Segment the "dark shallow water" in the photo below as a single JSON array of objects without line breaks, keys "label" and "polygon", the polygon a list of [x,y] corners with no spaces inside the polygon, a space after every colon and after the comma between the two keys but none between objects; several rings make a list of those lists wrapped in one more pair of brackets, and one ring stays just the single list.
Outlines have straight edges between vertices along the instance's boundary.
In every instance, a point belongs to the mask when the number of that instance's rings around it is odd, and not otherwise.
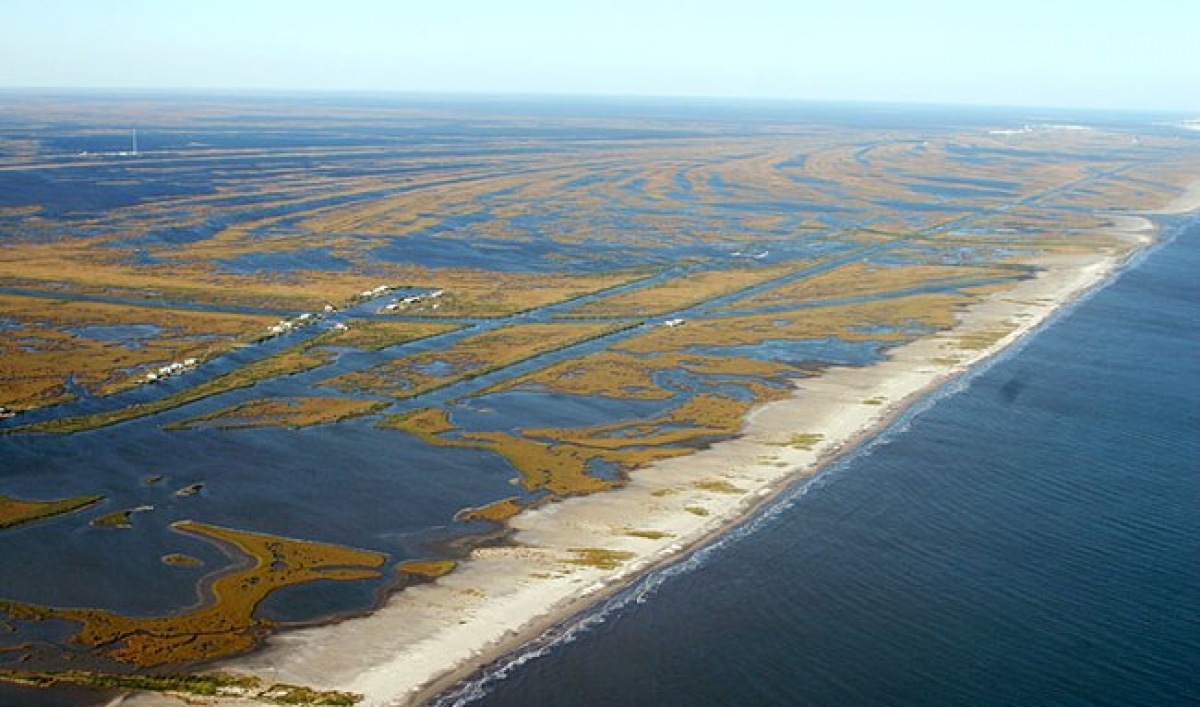
[{"label": "dark shallow water", "polygon": [[485,686],[481,707],[556,705],[920,705],[1200,705],[1200,478],[1200,285],[1200,227],[1193,226],[1025,345],[892,429],[868,449],[819,477],[756,522],[684,564],[647,581],[589,620],[586,629]]}]

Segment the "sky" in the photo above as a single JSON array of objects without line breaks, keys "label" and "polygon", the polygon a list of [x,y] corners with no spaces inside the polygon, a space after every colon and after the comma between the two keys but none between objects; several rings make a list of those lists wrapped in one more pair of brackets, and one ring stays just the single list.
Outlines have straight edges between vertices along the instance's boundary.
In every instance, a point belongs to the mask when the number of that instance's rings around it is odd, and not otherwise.
[{"label": "sky", "polygon": [[0,88],[247,89],[728,97],[1177,110],[1200,112],[1200,1],[1181,0],[388,0],[0,0]]}]

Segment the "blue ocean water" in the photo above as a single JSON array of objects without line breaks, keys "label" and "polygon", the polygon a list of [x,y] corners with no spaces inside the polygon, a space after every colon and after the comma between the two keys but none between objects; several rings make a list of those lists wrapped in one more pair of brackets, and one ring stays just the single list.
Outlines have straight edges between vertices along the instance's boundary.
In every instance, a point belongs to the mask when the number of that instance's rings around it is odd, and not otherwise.
[{"label": "blue ocean water", "polygon": [[649,579],[566,633],[574,637],[531,653],[475,689],[480,707],[559,705],[749,706],[788,705],[973,705],[1200,705],[1200,301],[1200,225],[1190,226],[1022,346],[902,421],[878,442],[818,477],[751,524],[683,565]]}]

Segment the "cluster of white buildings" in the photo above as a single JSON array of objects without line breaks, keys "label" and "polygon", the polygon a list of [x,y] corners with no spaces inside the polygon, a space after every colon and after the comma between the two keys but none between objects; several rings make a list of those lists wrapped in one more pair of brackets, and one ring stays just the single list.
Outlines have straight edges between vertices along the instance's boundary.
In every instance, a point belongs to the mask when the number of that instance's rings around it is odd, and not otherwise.
[{"label": "cluster of white buildings", "polygon": [[271,335],[281,335],[292,331],[315,322],[315,317],[310,313],[304,313],[293,319],[287,320],[282,320],[268,327],[267,330]]},{"label": "cluster of white buildings", "polygon": [[[445,290],[440,289],[428,293],[408,296],[385,305],[380,311],[383,312],[390,312],[416,305],[429,300],[435,300],[440,298],[445,295]],[[430,309],[436,309],[440,307],[440,303],[433,303]]]},{"label": "cluster of white buildings", "polygon": [[380,285],[375,288],[359,293],[358,298],[364,300],[376,298],[394,289],[394,287],[389,285]]},{"label": "cluster of white buildings", "polygon": [[194,358],[188,358],[181,362],[174,362],[161,367],[156,371],[152,371],[146,374],[145,382],[149,383],[154,382],[178,375],[195,368],[199,363],[198,359]]},{"label": "cluster of white buildings", "polygon": [[[316,323],[338,310],[331,304],[326,304],[322,312],[318,313],[304,312],[293,318],[281,320],[267,327],[267,331],[270,337],[282,335]],[[190,358],[180,362],[170,363],[146,374],[144,382],[151,383],[181,374],[196,367],[200,362],[194,358]],[[445,294],[445,290],[437,290],[426,294],[410,296],[393,302],[383,308],[387,311],[391,311],[416,304],[426,300],[440,298]],[[397,288],[390,285],[379,285],[378,287],[358,293],[357,299],[362,300],[374,299]],[[346,331],[350,328],[345,324],[339,322],[330,327],[336,331]],[[10,411],[0,407],[0,417],[6,416]]]},{"label": "cluster of white buildings", "polygon": [[294,318],[282,320],[268,327],[267,331],[272,335],[278,336],[315,323],[324,317],[337,311],[335,307],[330,304],[326,304],[322,313],[303,313]]}]

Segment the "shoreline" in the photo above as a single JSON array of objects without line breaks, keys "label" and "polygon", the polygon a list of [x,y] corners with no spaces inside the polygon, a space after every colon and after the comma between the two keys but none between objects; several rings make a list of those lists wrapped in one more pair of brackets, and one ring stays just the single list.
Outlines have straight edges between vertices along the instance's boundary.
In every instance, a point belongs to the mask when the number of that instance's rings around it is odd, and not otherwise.
[{"label": "shoreline", "polygon": [[[503,668],[510,657],[520,661],[524,648],[538,648],[553,633],[585,615],[587,611],[618,595],[639,580],[665,567],[683,562],[700,550],[750,522],[800,483],[814,478],[829,467],[852,455],[936,392],[972,373],[1052,321],[1057,314],[1108,283],[1132,258],[1157,242],[1153,236],[1146,236],[1119,257],[1101,257],[1094,266],[1080,269],[1079,287],[1069,290],[1039,317],[1035,317],[970,358],[936,373],[924,384],[881,406],[879,415],[870,415],[853,433],[841,440],[831,439],[807,466],[792,470],[742,498],[737,507],[739,512],[728,519],[722,517],[716,525],[678,549],[674,549],[637,568],[625,581],[580,599],[584,606],[576,611],[549,612],[514,636],[514,647],[506,650],[498,646],[484,655],[488,660],[474,666],[460,665],[439,678],[413,691],[407,700],[391,701],[379,705],[414,706],[439,703],[443,699],[451,698],[493,669]],[[756,416],[776,406],[780,409],[801,403],[801,392],[815,389],[836,389],[848,383],[847,388],[857,390],[856,384],[841,380],[894,361],[893,355],[899,351],[936,339],[971,333],[963,328],[965,316],[961,313],[959,325],[954,328],[891,350],[886,360],[865,368],[846,366],[831,367],[813,379],[797,381],[797,393],[791,399],[768,404],[754,410],[747,418],[747,427],[738,441],[750,436],[749,428]],[[1143,221],[1147,226],[1113,230],[1131,235],[1144,230],[1155,232],[1157,228],[1140,217],[1129,221]],[[839,379],[822,386],[825,378],[835,371]],[[998,294],[997,300],[1013,294],[1017,288]],[[867,387],[862,392],[877,392],[878,388]],[[843,400],[839,404],[854,405],[853,401]],[[1200,184],[1194,197],[1200,198]],[[638,471],[653,471],[654,466]],[[881,380],[882,388],[889,381]],[[623,579],[623,572],[614,579]]]},{"label": "shoreline", "polygon": [[[626,485],[606,493],[568,499],[524,512],[510,520],[511,536],[504,546],[475,549],[453,574],[397,594],[372,615],[277,634],[255,653],[218,664],[217,669],[256,675],[266,680],[363,693],[362,705],[417,705],[430,703],[489,668],[500,665],[653,571],[680,561],[748,521],[777,498],[869,441],[919,402],[1037,330],[1063,308],[1106,283],[1135,255],[1154,242],[1157,226],[1139,213],[1118,217],[1105,232],[1122,237],[1127,246],[1106,252],[1039,257],[1040,274],[1004,291],[989,294],[958,313],[955,327],[889,350],[885,359],[866,368],[832,367],[813,378],[798,379],[793,397],[758,407],[747,416],[741,435],[686,457],[668,460],[632,472]],[[1144,216],[1185,213],[1200,207],[1199,182],[1167,208]],[[141,694],[119,701],[126,705],[163,704],[164,696]],[[222,704],[258,704],[237,698],[218,700]],[[973,335],[990,341],[984,347],[965,339]],[[586,553],[594,548],[610,554],[597,558]]]}]

